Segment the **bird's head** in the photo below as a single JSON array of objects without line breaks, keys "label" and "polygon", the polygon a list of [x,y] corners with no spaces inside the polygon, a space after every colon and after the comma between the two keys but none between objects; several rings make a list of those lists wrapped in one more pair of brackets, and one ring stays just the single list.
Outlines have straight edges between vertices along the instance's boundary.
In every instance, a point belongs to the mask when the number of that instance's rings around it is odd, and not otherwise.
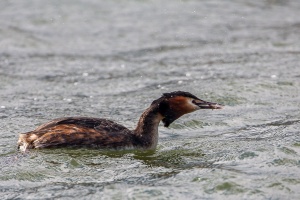
[{"label": "bird's head", "polygon": [[181,91],[175,91],[177,92],[165,93],[164,93],[162,97],[154,101],[153,101],[152,105],[156,104],[158,108],[158,112],[162,115],[163,119],[162,120],[164,124],[165,127],[167,127],[174,121],[183,115],[201,109],[222,109],[222,105],[215,103],[209,102],[202,100],[195,96],[190,93]]}]

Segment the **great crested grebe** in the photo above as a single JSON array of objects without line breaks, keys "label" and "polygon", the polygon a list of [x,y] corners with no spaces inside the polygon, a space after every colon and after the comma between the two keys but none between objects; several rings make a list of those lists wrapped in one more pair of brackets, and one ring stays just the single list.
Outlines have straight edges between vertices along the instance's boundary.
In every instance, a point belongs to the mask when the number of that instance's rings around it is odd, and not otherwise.
[{"label": "great crested grebe", "polygon": [[26,149],[34,149],[54,147],[77,146],[83,146],[88,147],[122,149],[128,148],[145,149],[155,149],[158,141],[158,126],[161,120],[163,122],[165,127],[167,127],[174,121],[183,115],[200,109],[220,109],[223,107],[216,103],[207,102],[200,99],[190,93],[181,91],[175,91],[177,92],[166,93],[158,99],[153,101],[149,108],[144,111],[139,120],[135,130],[130,130],[123,126],[107,119],[82,117],[71,117],[55,119],[47,123],[40,126],[36,129],[30,132],[20,134],[18,142],[18,146],[21,151],[26,151]]}]

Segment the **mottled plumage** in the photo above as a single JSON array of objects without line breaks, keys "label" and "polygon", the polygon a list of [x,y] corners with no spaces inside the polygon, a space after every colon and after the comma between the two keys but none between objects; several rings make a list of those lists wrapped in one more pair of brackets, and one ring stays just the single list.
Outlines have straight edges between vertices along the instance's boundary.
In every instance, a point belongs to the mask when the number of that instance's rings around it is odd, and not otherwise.
[{"label": "mottled plumage", "polygon": [[116,149],[125,148],[135,148],[152,149],[156,147],[158,139],[158,126],[161,119],[166,127],[170,125],[175,120],[184,114],[200,109],[219,109],[222,107],[215,103],[206,102],[187,92],[176,91],[178,92],[166,93],[160,98],[152,102],[151,106],[142,114],[135,130],[130,130],[125,127],[110,120],[98,118],[78,117],[71,117],[56,119],[42,125],[30,132],[20,134],[18,145],[22,151],[33,148],[63,147],[64,146],[82,146],[100,148],[112,148]]}]

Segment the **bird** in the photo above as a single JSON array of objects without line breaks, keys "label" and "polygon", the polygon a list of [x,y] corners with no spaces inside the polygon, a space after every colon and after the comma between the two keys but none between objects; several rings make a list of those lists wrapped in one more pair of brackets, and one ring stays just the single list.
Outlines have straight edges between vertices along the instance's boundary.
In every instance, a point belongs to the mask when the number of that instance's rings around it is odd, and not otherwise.
[{"label": "bird", "polygon": [[170,124],[183,115],[189,113],[202,109],[222,109],[223,105],[202,100],[189,92],[179,91],[175,91],[173,92],[165,93],[159,98],[153,101],[149,107],[143,112],[139,119],[135,129],[131,130],[117,123],[107,119],[102,118],[84,117],[70,117],[58,118],[41,125],[32,131],[20,134],[17,144],[20,151],[25,152],[30,149],[36,149],[62,147],[82,147],[102,149],[114,149],[118,150],[123,149],[133,149],[152,150],[156,148],[158,141],[158,127],[161,120],[165,127],[169,127]]}]

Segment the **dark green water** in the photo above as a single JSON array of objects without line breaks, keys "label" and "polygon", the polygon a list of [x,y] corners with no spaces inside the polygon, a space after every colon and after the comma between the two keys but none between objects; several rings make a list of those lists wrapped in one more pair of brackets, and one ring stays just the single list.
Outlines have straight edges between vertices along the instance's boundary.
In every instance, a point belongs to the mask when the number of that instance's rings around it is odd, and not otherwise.
[{"label": "dark green water", "polygon": [[[40,1],[29,0],[20,2],[0,1],[0,199],[227,199],[299,199],[300,175],[300,65],[300,2],[296,0],[234,1],[95,1]],[[32,130],[38,125],[54,118],[66,116],[88,116],[112,119],[134,129],[141,112],[163,93],[177,90],[188,91],[206,100],[218,102],[227,106],[222,110],[208,110],[195,112],[180,118],[169,128],[159,127],[160,137],[157,150],[152,152],[126,151],[122,152],[84,149],[68,149],[34,150],[24,155],[15,150],[18,134]]]}]

